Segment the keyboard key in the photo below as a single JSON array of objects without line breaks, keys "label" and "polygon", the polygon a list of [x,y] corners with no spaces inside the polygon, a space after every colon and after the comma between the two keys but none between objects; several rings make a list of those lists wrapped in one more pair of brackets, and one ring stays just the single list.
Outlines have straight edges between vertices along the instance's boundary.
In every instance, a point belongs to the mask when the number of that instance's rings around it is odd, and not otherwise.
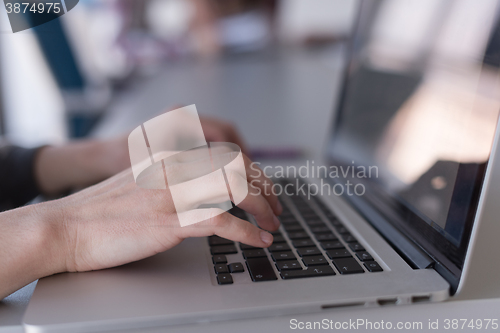
[{"label": "keyboard key", "polygon": [[290,227],[294,225],[300,225],[300,223],[297,219],[293,218],[295,219],[289,219],[283,220],[281,221],[281,225],[286,228],[286,227]]},{"label": "keyboard key", "polygon": [[361,251],[365,251],[365,249],[361,244],[357,243],[349,243],[348,245],[352,251],[356,251],[354,252]]},{"label": "keyboard key", "polygon": [[217,274],[217,280],[219,285],[232,284],[233,282],[233,280],[231,274],[227,273]]},{"label": "keyboard key", "polygon": [[325,226],[325,224],[322,220],[318,219],[314,219],[312,220],[306,220],[306,224],[310,227],[318,227]]},{"label": "keyboard key", "polygon": [[291,211],[287,204],[283,202],[282,203],[283,210],[282,215],[289,213],[291,213]]},{"label": "keyboard key", "polygon": [[379,272],[383,271],[383,270],[377,262],[373,261],[368,261],[364,263],[364,266],[369,270],[367,271],[374,272]]},{"label": "keyboard key", "polygon": [[312,209],[307,198],[298,196],[297,197],[293,197],[292,200],[296,206],[299,210],[300,211],[305,211],[310,210]]},{"label": "keyboard key", "polygon": [[232,273],[237,273],[244,272],[243,264],[238,262],[236,263],[232,263],[228,265],[229,271]]},{"label": "keyboard key", "polygon": [[325,226],[319,226],[317,227],[311,227],[310,229],[312,233],[317,234],[322,234],[331,233],[331,229]]},{"label": "keyboard key", "polygon": [[317,203],[319,202],[316,203],[318,207],[319,207],[322,212],[327,212],[331,210],[324,204],[322,203]]},{"label": "keyboard key", "polygon": [[328,262],[324,256],[320,255],[316,256],[309,256],[305,257],[302,259],[305,265],[308,266],[329,265],[328,264]]},{"label": "keyboard key", "polygon": [[343,240],[348,243],[354,242],[358,242],[357,241],[352,235],[348,234],[343,234],[342,237]]},{"label": "keyboard key", "polygon": [[309,204],[306,202],[306,198],[299,196],[293,196],[291,198],[293,202],[299,210],[302,210],[310,208]]},{"label": "keyboard key", "polygon": [[237,207],[232,207],[228,212],[233,215],[239,214],[243,212],[243,210],[241,208]]},{"label": "keyboard key", "polygon": [[301,214],[304,220],[308,221],[317,220],[321,220],[319,216],[313,211],[312,210],[302,213]]},{"label": "keyboard key", "polygon": [[246,244],[240,243],[240,249],[243,250],[260,250],[258,249],[262,250],[262,248],[260,248],[252,246]]},{"label": "keyboard key", "polygon": [[229,211],[230,213],[234,215],[235,214],[240,214],[245,212],[240,208],[238,207],[232,207]]},{"label": "keyboard key", "polygon": [[324,211],[325,216],[330,220],[337,220],[337,218],[333,212],[332,212],[328,209]]},{"label": "keyboard key", "polygon": [[319,220],[320,218],[316,213],[315,211],[311,210],[307,209],[309,210],[303,211],[305,212],[300,212],[302,217],[305,221],[314,220]]},{"label": "keyboard key", "polygon": [[266,252],[262,249],[257,249],[255,250],[247,250],[243,251],[243,255],[245,259],[251,258],[266,257],[268,257],[267,256]]},{"label": "keyboard key", "polygon": [[337,232],[341,234],[348,234],[349,232],[349,230],[343,226],[337,226],[336,229]]},{"label": "keyboard key", "polygon": [[267,258],[251,258],[246,261],[248,270],[252,279],[252,281],[257,282],[264,281],[277,280],[274,270]]},{"label": "keyboard key", "polygon": [[287,212],[283,212],[279,217],[279,219],[282,223],[293,222],[297,221],[296,217],[289,211]]},{"label": "keyboard key", "polygon": [[301,202],[297,202],[295,203],[297,208],[301,214],[301,215],[306,216],[316,215],[316,213],[312,207],[308,204],[310,203],[305,202],[299,203]]},{"label": "keyboard key", "polygon": [[272,257],[274,261],[291,260],[296,258],[292,251],[288,251],[286,252],[276,252],[272,254]]},{"label": "keyboard key", "polygon": [[296,248],[306,247],[315,246],[315,244],[313,240],[309,239],[299,239],[301,240],[296,240],[292,241],[292,245]]},{"label": "keyboard key", "polygon": [[296,209],[299,211],[300,215],[304,216],[308,216],[313,215],[315,214],[314,210],[311,209],[308,204],[302,201],[293,201],[294,204]]},{"label": "keyboard key", "polygon": [[276,231],[267,231],[270,233],[274,236],[280,236],[282,235],[280,231],[278,230]]},{"label": "keyboard key", "polygon": [[336,249],[343,249],[344,247],[344,245],[339,241],[329,241],[327,242],[320,242],[321,247],[325,250]]},{"label": "keyboard key", "polygon": [[214,264],[223,264],[227,263],[227,259],[225,255],[216,255],[212,257],[212,260]]},{"label": "keyboard key", "polygon": [[276,267],[277,267],[279,271],[286,270],[302,270],[302,266],[300,264],[297,260],[291,260],[289,261],[277,261],[276,263]]},{"label": "keyboard key", "polygon": [[274,178],[272,179],[274,183],[279,183],[283,185],[291,184],[290,180],[286,178],[281,178],[282,177],[278,178]]},{"label": "keyboard key", "polygon": [[219,237],[220,236],[210,236],[211,237],[208,237],[210,246],[225,245],[233,245],[234,243],[233,241]]},{"label": "keyboard key", "polygon": [[282,218],[280,217],[279,219],[281,223],[281,225],[285,226],[288,225],[299,223],[299,221],[294,217],[286,218]]},{"label": "keyboard key", "polygon": [[338,249],[336,250],[330,250],[326,251],[327,255],[332,259],[339,258],[346,258],[351,257],[351,255],[349,251],[345,249]]},{"label": "keyboard key", "polygon": [[360,252],[356,253],[356,257],[357,256],[359,260],[364,261],[372,261],[373,259],[373,257],[367,252]]},{"label": "keyboard key", "polygon": [[326,233],[324,234],[316,234],[315,236],[316,240],[321,241],[330,241],[337,240],[337,237],[332,233]]},{"label": "keyboard key", "polygon": [[295,216],[294,217],[291,213],[288,215],[283,215],[283,214],[278,217],[278,218],[282,224],[286,224],[297,223],[299,222]]},{"label": "keyboard key", "polygon": [[298,223],[294,224],[286,225],[283,225],[283,228],[288,232],[295,232],[293,231],[299,232],[303,232],[304,230],[302,226]]},{"label": "keyboard key", "polygon": [[215,272],[218,274],[223,273],[227,273],[229,272],[228,268],[226,264],[218,264],[214,266]]},{"label": "keyboard key", "polygon": [[273,244],[268,248],[269,252],[273,252],[288,251],[290,250],[290,247],[285,243],[279,243],[277,244]]},{"label": "keyboard key", "polygon": [[277,243],[281,243],[286,242],[286,241],[282,235],[280,234],[276,235],[274,235],[274,237],[273,244]]},{"label": "keyboard key", "polygon": [[246,220],[248,221],[248,217],[246,213],[246,212],[241,209],[237,207],[233,207],[229,212],[234,216],[241,219]]},{"label": "keyboard key", "polygon": [[232,254],[237,253],[237,250],[235,246],[233,245],[222,245],[218,246],[212,246],[210,250],[212,255],[227,254]]},{"label": "keyboard key", "polygon": [[290,239],[294,240],[299,239],[304,239],[309,238],[309,235],[305,232],[290,232],[288,235]]},{"label": "keyboard key", "polygon": [[321,266],[319,267],[311,267],[304,270],[281,271],[280,274],[282,278],[286,280],[288,279],[303,278],[321,276],[328,276],[335,275],[335,273],[333,269],[329,266]]},{"label": "keyboard key", "polygon": [[315,201],[316,205],[322,209],[323,210],[328,210],[327,206],[317,197],[315,197]]},{"label": "keyboard key", "polygon": [[244,214],[235,214],[234,216],[240,219],[247,221],[249,221],[249,219],[247,215],[245,214],[247,213],[242,213]]},{"label": "keyboard key", "polygon": [[329,222],[332,226],[337,227],[343,227],[343,224],[338,220],[334,218],[335,219],[329,219]]},{"label": "keyboard key", "polygon": [[354,258],[343,258],[341,259],[334,259],[332,260],[335,266],[339,271],[342,275],[347,274],[364,273],[364,271],[362,268]]},{"label": "keyboard key", "polygon": [[304,256],[319,255],[321,254],[321,251],[316,247],[309,247],[305,248],[301,248],[297,250],[298,254],[302,257]]}]

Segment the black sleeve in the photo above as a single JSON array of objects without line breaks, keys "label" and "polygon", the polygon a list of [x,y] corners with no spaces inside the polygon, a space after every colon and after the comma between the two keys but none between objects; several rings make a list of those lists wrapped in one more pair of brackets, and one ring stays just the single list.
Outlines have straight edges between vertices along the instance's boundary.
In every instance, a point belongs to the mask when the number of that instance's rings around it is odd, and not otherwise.
[{"label": "black sleeve", "polygon": [[0,211],[16,208],[25,204],[37,196],[39,192],[34,174],[34,161],[37,153],[40,148],[28,149],[10,145],[2,145],[0,142]]}]

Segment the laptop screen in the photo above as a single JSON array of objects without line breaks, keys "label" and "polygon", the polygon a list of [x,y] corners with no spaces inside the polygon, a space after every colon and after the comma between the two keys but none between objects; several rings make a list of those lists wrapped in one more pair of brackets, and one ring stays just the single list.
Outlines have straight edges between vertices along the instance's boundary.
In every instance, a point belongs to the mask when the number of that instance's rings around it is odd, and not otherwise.
[{"label": "laptop screen", "polygon": [[492,145],[500,108],[500,20],[497,1],[483,1],[388,0],[362,2],[358,25],[355,33],[345,82],[329,152],[335,163],[370,168],[372,173],[353,174],[356,181],[366,184],[366,200],[398,217],[391,222],[414,239],[417,234],[422,241],[417,242],[431,255],[439,252],[459,271],[462,267],[483,180]]}]

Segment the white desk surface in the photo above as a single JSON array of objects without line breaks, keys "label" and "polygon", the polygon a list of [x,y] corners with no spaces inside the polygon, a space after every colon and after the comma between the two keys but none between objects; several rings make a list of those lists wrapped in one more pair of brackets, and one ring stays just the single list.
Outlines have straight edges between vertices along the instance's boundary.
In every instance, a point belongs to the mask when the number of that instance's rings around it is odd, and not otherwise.
[{"label": "white desk surface", "polygon": [[[332,48],[311,53],[297,52],[289,50],[260,57],[247,56],[214,62],[182,62],[165,67],[153,77],[143,80],[120,95],[94,134],[97,137],[109,137],[126,132],[170,106],[181,104],[196,104],[201,115],[211,115],[228,119],[237,125],[251,148],[281,147],[298,147],[315,156],[321,151],[331,122],[333,106],[336,100],[333,93],[338,90],[341,79],[341,62],[338,49]],[[372,323],[379,322],[422,322],[422,328],[417,331],[437,331],[428,329],[429,322],[439,321],[439,331],[444,331],[445,319],[484,319],[500,319],[500,299],[476,300],[452,300],[443,303],[391,306],[376,308],[353,308],[329,310],[314,314],[203,324],[169,328],[158,328],[135,330],[129,332],[224,332],[228,331],[249,332],[276,332],[293,331],[290,327],[290,320],[294,318],[301,322],[326,320],[345,321],[363,319]],[[0,302],[0,332],[24,332],[21,323],[24,312],[35,287],[35,282]],[[465,328],[471,331],[493,331],[490,324],[489,330]],[[361,327],[358,331],[367,331]]]}]

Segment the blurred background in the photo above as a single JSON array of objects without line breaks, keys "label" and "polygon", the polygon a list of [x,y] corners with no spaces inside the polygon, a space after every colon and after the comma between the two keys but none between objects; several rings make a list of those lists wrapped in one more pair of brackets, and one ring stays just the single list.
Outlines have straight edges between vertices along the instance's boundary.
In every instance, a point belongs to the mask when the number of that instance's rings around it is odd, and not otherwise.
[{"label": "blurred background", "polygon": [[[0,11],[0,49],[2,101],[1,132],[13,143],[28,146],[64,142],[71,138],[92,137],[109,137],[128,132],[144,121],[173,106],[196,104],[201,115],[216,116],[235,123],[252,149],[259,154],[290,155],[316,154],[321,150],[331,124],[346,58],[346,45],[356,20],[358,2],[353,0],[81,0],[77,6],[59,19],[15,34],[11,32],[4,5]],[[373,0],[376,19],[370,23],[369,64],[390,72],[406,70],[433,52],[456,53],[465,57],[480,57],[489,36],[485,32],[496,20],[496,0],[405,0]],[[466,31],[457,30],[462,19],[473,23]],[[446,38],[445,51],[433,48],[440,38]],[[415,3],[414,10],[407,11]]]},{"label": "blurred background", "polygon": [[[2,95],[2,132],[13,143],[28,146],[63,142],[69,139],[88,136],[107,137],[126,132],[168,108],[184,104],[197,104],[200,114],[224,118],[239,126],[252,149],[268,148],[293,152],[307,149],[321,138],[313,136],[308,144],[306,135],[317,122],[316,114],[322,114],[326,121],[321,122],[325,133],[331,114],[334,89],[338,80],[335,74],[340,72],[339,48],[350,32],[356,15],[356,1],[352,0],[251,0],[81,0],[77,6],[59,19],[35,28],[12,34],[5,9],[1,5],[0,48]],[[286,127],[292,134],[281,140],[275,138],[274,132]]]}]

